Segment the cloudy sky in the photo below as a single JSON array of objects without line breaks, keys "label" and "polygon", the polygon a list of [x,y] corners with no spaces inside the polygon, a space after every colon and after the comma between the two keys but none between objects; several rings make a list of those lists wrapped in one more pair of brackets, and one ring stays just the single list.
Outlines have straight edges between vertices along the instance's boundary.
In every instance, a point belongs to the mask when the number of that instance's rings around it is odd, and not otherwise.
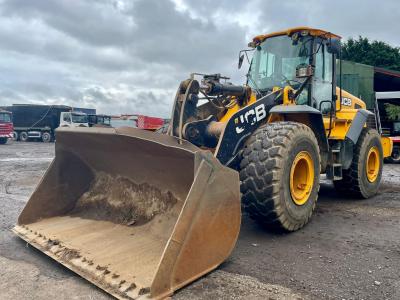
[{"label": "cloudy sky", "polygon": [[165,117],[169,116],[175,91],[180,81],[186,78],[192,72],[222,73],[231,77],[234,83],[244,83],[244,71],[237,71],[237,52],[245,47],[252,36],[289,27],[305,25],[329,30],[346,38],[361,35],[374,39],[384,40],[395,46],[400,46],[400,36],[398,32],[399,2],[395,0],[378,1],[374,0],[355,1],[347,0],[288,0],[282,1],[262,0],[128,0],[0,0],[0,106],[15,103],[39,103],[62,104],[80,107],[96,107],[100,113],[138,113]]}]

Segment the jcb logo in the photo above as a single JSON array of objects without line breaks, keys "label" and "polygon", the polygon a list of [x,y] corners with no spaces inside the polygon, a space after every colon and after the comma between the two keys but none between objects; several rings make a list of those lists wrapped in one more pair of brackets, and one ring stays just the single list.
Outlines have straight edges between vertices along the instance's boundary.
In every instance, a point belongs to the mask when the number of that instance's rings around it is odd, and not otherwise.
[{"label": "jcb logo", "polygon": [[341,104],[345,106],[350,106],[352,105],[352,101],[351,98],[343,97],[342,98]]},{"label": "jcb logo", "polygon": [[252,126],[259,122],[267,117],[267,115],[264,104],[260,104],[253,109],[251,109],[246,112],[235,119],[235,124],[237,124],[236,129],[236,133],[238,134],[242,133],[245,129],[245,124],[249,124]]}]

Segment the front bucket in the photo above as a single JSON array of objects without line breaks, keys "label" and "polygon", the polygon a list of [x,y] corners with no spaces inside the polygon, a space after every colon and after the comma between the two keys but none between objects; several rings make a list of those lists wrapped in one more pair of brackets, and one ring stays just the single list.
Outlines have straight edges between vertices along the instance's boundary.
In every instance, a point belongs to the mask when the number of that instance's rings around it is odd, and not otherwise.
[{"label": "front bucket", "polygon": [[235,245],[239,232],[241,215],[240,208],[239,180],[237,172],[223,166],[208,151],[204,151],[186,142],[179,143],[175,137],[134,129],[94,128],[62,129],[57,131],[56,155],[54,160],[22,212],[14,229],[16,234],[43,252],[119,299],[165,298],[176,290],[215,268],[227,258]]}]

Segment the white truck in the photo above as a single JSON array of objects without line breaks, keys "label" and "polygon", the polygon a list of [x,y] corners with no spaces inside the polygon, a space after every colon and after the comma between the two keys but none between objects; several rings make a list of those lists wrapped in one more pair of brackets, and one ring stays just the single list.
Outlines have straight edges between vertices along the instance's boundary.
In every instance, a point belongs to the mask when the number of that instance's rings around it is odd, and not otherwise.
[{"label": "white truck", "polygon": [[72,107],[61,105],[46,105],[24,104],[12,104],[14,105],[3,108],[13,113],[13,117],[14,129],[13,133],[14,139],[25,142],[29,140],[40,140],[44,142],[50,142],[55,140],[55,130],[59,127],[89,127],[87,113],[96,113],[95,109],[74,108]]},{"label": "white truck", "polygon": [[89,123],[87,114],[80,112],[61,112],[60,117],[60,127],[89,127]]}]

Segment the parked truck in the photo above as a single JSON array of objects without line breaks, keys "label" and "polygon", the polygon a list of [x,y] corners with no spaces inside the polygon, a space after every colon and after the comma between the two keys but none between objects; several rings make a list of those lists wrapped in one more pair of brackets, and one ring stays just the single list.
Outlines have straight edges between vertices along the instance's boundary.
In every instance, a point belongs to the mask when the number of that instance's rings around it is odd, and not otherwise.
[{"label": "parked truck", "polygon": [[132,127],[152,131],[157,131],[167,123],[169,122],[169,120],[156,117],[152,117],[144,115],[128,114],[123,114],[119,116],[111,116],[111,126],[116,128],[123,127]]},{"label": "parked truck", "polygon": [[55,129],[60,126],[65,127],[88,127],[88,122],[87,115],[80,109],[76,109],[70,106],[58,105],[45,105],[23,104],[13,104],[12,106],[6,107],[7,110],[12,112],[13,116],[14,129],[13,134],[15,140],[23,141],[27,141],[31,139],[38,139],[44,142],[50,142],[55,140]]},{"label": "parked truck", "polygon": [[110,123],[111,127],[117,128],[124,127],[128,127],[137,128],[136,123],[136,117],[124,115],[120,116],[114,115],[112,117],[111,115],[111,119]]},{"label": "parked truck", "polygon": [[89,127],[111,127],[111,116],[102,114],[88,114],[88,119]]},{"label": "parked truck", "polygon": [[160,118],[147,116],[143,115],[138,115],[134,118],[136,119],[136,124],[137,128],[142,129],[153,131],[155,131],[164,125],[165,122],[164,119]]},{"label": "parked truck", "polygon": [[0,109],[0,144],[6,144],[9,139],[12,139],[13,135],[12,113],[8,111]]}]

